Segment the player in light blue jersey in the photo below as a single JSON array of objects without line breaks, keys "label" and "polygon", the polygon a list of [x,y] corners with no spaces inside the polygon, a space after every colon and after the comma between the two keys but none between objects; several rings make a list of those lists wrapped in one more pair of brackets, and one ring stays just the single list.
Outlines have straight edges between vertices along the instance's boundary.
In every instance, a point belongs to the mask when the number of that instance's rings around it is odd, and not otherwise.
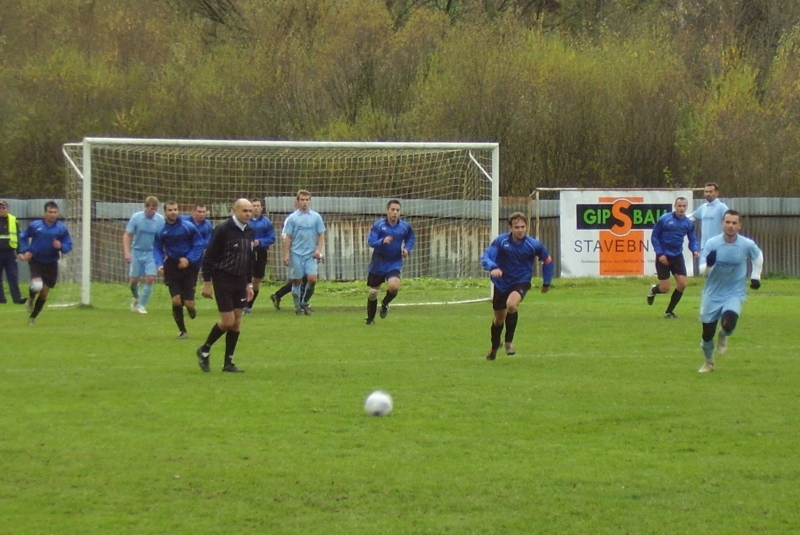
[{"label": "player in light blue jersey", "polygon": [[[157,270],[153,252],[155,237],[165,224],[165,219],[163,215],[157,213],[159,201],[155,196],[148,196],[144,203],[144,210],[133,214],[126,227],[123,237],[123,246],[125,261],[129,263],[130,287],[133,298],[130,310],[142,314],[148,313],[146,307],[151,293]],[[140,292],[140,281],[143,277],[144,284]]]},{"label": "player in light blue jersey", "polygon": [[[705,184],[704,189],[704,195],[706,202],[695,210],[693,213],[686,215],[691,221],[701,221],[700,232],[700,246],[702,250],[709,239],[722,233],[722,223],[725,212],[728,210],[728,206],[718,199],[719,191],[719,187],[717,183],[710,182]],[[701,252],[699,263],[702,265],[706,264],[705,257]]]},{"label": "player in light blue jersey", "polygon": [[539,241],[527,235],[527,217],[520,212],[510,214],[508,222],[510,231],[498,236],[485,251],[481,258],[481,264],[490,274],[494,288],[492,305],[494,313],[491,328],[491,348],[485,359],[494,361],[501,342],[501,336],[505,324],[505,351],[507,355],[515,355],[513,340],[518,320],[518,307],[531,287],[531,280],[533,276],[533,266],[537,256],[542,263],[542,271],[543,281],[540,293],[548,293],[554,272],[554,267],[547,248]]},{"label": "player in light blue jersey", "polygon": [[[310,315],[309,302],[313,294],[318,277],[318,262],[323,258],[324,235],[326,228],[320,214],[310,209],[311,194],[306,190],[299,190],[296,197],[297,210],[288,216],[284,225],[284,265],[289,266],[289,277],[292,281],[292,292],[296,315]],[[304,292],[300,289],[304,275],[307,279]]]},{"label": "player in light blue jersey", "polygon": [[367,239],[367,243],[373,250],[367,278],[368,292],[366,325],[373,325],[377,309],[377,300],[383,281],[387,282],[387,291],[381,302],[380,318],[387,318],[389,304],[396,297],[400,287],[400,276],[404,260],[413,249],[415,242],[415,235],[410,223],[400,219],[401,211],[401,203],[397,200],[392,200],[387,203],[386,216],[374,222]]},{"label": "player in light blue jersey", "polygon": [[763,267],[763,253],[753,240],[740,235],[741,217],[739,213],[733,210],[727,210],[722,222],[723,234],[709,239],[704,250],[707,262],[700,270],[710,270],[701,296],[700,320],[702,324],[702,337],[701,346],[706,360],[698,372],[703,373],[714,371],[714,339],[717,323],[721,321],[721,326],[717,338],[717,354],[724,354],[727,348],[727,339],[733,332],[737,324],[746,296],[747,264],[749,259],[753,265],[750,277],[750,288],[756,290],[760,288],[760,280]]}]

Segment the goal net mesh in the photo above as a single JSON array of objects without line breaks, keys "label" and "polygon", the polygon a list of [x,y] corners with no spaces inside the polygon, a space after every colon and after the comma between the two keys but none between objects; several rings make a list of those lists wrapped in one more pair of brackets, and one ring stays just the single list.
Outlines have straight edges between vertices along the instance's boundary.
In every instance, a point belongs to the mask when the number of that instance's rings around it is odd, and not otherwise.
[{"label": "goal net mesh", "polygon": [[[404,216],[416,233],[416,247],[405,263],[403,279],[450,279],[453,292],[445,300],[456,301],[487,298],[488,284],[475,284],[475,279],[485,278],[479,258],[490,240],[493,146],[456,148],[431,146],[387,147],[327,144],[323,146],[290,146],[251,142],[247,144],[148,144],[139,140],[138,144],[90,142],[90,167],[84,160],[84,142],[64,145],[67,179],[67,218],[76,246],[63,268],[64,278],[80,282],[84,262],[88,260],[91,283],[119,283],[127,281],[127,266],[122,256],[121,237],[132,213],[143,209],[144,198],[154,194],[160,201],[175,200],[184,214],[190,212],[196,203],[204,203],[214,225],[229,217],[232,202],[240,197],[265,199],[264,214],[272,220],[278,235],[286,217],[293,209],[298,188],[312,192],[311,208],[321,213],[328,228],[325,237],[325,262],[320,265],[320,280],[348,281],[365,279],[372,249],[365,244],[372,223],[384,214],[388,200],[400,199]],[[283,283],[288,273],[282,262],[282,245],[280,237],[269,253],[267,279]],[[90,255],[83,252],[84,217],[90,217]],[[83,213],[84,186],[90,182],[91,214]]]}]

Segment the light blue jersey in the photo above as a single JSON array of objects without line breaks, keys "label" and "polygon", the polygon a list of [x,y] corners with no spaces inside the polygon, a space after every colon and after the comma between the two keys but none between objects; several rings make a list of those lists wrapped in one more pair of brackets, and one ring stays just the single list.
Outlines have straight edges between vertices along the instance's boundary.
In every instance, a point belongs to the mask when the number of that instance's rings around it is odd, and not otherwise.
[{"label": "light blue jersey", "polygon": [[752,272],[750,278],[755,279],[760,279],[763,262],[762,252],[754,241],[738,234],[734,242],[728,243],[722,234],[709,239],[703,251],[705,256],[716,250],[716,261],[706,281],[702,294],[700,314],[700,320],[704,323],[711,323],[718,320],[721,316],[723,311],[731,311],[740,314],[747,294],[746,290],[748,258],[752,261]]},{"label": "light blue jersey", "polygon": [[[701,221],[700,230],[700,245],[702,251],[708,240],[721,234],[723,230],[722,225],[725,212],[729,209],[727,205],[723,203],[717,198],[712,202],[707,202],[703,204],[692,213],[687,216],[693,221]],[[706,255],[704,251],[701,254],[699,262],[701,266],[706,263]]]},{"label": "light blue jersey", "polygon": [[152,218],[145,217],[144,210],[133,214],[126,227],[126,232],[133,235],[131,247],[134,251],[146,251],[150,252],[153,250],[155,237],[158,232],[162,229],[165,223],[165,219],[163,215],[155,213]]},{"label": "light blue jersey", "polygon": [[718,199],[716,199],[712,202],[707,202],[703,204],[688,216],[692,221],[701,221],[701,247],[705,247],[705,245],[710,238],[721,234],[723,230],[722,224],[725,213],[729,207]]},{"label": "light blue jersey", "polygon": [[304,257],[312,255],[317,250],[318,235],[325,232],[326,228],[320,214],[312,210],[305,212],[296,209],[286,220],[284,226],[284,234],[292,238],[289,254]]}]

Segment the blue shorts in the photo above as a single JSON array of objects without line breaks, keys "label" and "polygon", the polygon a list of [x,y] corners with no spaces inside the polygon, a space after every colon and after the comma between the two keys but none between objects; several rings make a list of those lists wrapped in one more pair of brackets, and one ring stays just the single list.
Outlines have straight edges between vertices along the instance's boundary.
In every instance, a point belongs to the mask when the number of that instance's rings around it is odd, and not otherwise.
[{"label": "blue shorts", "polygon": [[702,323],[712,323],[720,320],[724,312],[730,311],[736,313],[739,317],[742,311],[743,299],[737,296],[729,297],[726,301],[708,300],[704,299],[701,305],[699,317]]},{"label": "blue shorts", "polygon": [[144,276],[155,276],[157,273],[157,269],[152,250],[147,251],[134,249],[132,252],[132,256],[129,271],[129,276],[132,278],[136,278]]},{"label": "blue shorts", "polygon": [[313,254],[308,256],[290,255],[289,274],[289,279],[296,280],[308,275],[317,276],[318,272],[318,261],[314,258]]}]

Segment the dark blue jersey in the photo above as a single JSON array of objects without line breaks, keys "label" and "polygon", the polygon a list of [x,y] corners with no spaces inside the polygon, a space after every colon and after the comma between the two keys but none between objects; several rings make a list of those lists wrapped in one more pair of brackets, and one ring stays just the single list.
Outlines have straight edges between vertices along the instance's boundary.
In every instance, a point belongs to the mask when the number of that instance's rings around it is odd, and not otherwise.
[{"label": "dark blue jersey", "polygon": [[679,256],[683,254],[684,239],[688,236],[689,244],[689,248],[692,252],[701,251],[697,240],[693,221],[688,217],[677,217],[674,212],[670,212],[661,216],[652,231],[651,239],[656,255]]},{"label": "dark blue jersey", "polygon": [[259,241],[258,249],[266,250],[276,241],[276,237],[273,225],[271,221],[268,217],[262,215],[256,219],[252,219],[248,222],[248,226],[252,228],[254,232],[254,238]]},{"label": "dark blue jersey", "polygon": [[213,229],[213,224],[208,219],[204,219],[201,223],[197,223],[190,215],[181,215],[180,218],[193,224],[200,234],[204,242],[204,247],[207,247],[209,243]]},{"label": "dark blue jersey", "polygon": [[547,248],[539,241],[529,236],[519,241],[515,241],[511,233],[507,232],[498,236],[485,251],[481,259],[481,264],[487,272],[497,268],[503,271],[502,277],[491,279],[497,289],[503,292],[508,292],[515,284],[529,283],[533,276],[533,265],[537,257],[543,264],[543,284],[548,287],[552,281],[554,268]]},{"label": "dark blue jersey", "polygon": [[[58,262],[61,254],[68,254],[72,249],[72,240],[66,225],[60,221],[56,221],[53,225],[49,225],[42,219],[34,221],[21,233],[18,252],[22,254],[31,251],[33,260],[42,264],[53,264]],[[53,248],[53,240],[59,240],[62,249]]]},{"label": "dark blue jersey", "polygon": [[[384,275],[393,271],[401,271],[403,266],[403,259],[402,250],[406,249],[410,253],[415,246],[415,234],[410,224],[403,220],[399,220],[395,225],[391,225],[385,217],[374,222],[367,239],[367,243],[373,250],[368,272],[376,274]],[[391,243],[385,244],[384,239],[388,236],[392,237]]]},{"label": "dark blue jersey", "polygon": [[155,235],[153,254],[157,266],[162,267],[166,258],[179,259],[183,257],[187,258],[190,264],[199,268],[205,246],[205,242],[194,224],[179,217],[174,223],[165,222],[164,227]]}]

